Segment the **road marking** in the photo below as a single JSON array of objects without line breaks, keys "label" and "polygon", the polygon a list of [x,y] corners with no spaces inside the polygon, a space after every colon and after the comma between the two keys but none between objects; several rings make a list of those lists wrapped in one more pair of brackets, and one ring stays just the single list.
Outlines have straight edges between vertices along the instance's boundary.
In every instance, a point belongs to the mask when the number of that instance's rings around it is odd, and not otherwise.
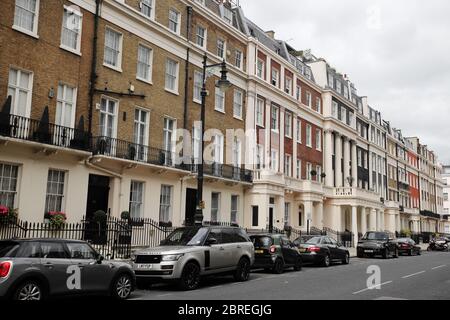
[{"label": "road marking", "polygon": [[379,285],[373,286],[367,288],[353,293],[353,295],[355,295],[371,290],[373,290],[379,287],[381,288],[383,286],[394,282],[392,281],[388,281]]},{"label": "road marking", "polygon": [[157,295],[157,297],[164,297],[172,295],[173,294],[168,293],[170,294],[167,294]]},{"label": "road marking", "polygon": [[435,270],[446,267],[446,265],[442,265],[440,266],[438,266],[431,269],[434,270]]},{"label": "road marking", "polygon": [[419,272],[412,274],[402,277],[402,279],[404,279],[411,278],[411,277],[419,275],[424,273],[427,271],[422,271],[420,272]]}]

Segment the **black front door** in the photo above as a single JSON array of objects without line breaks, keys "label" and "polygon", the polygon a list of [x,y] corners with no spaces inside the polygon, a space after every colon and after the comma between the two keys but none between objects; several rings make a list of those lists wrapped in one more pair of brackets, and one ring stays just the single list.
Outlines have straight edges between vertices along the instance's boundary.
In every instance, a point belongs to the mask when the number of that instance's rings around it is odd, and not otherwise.
[{"label": "black front door", "polygon": [[88,220],[93,217],[94,212],[101,210],[108,214],[108,205],[110,185],[110,178],[105,176],[91,175],[89,177],[88,195],[86,213],[86,217]]},{"label": "black front door", "polygon": [[274,213],[274,209],[275,208],[271,207],[269,209],[269,232],[272,233],[273,231]]},{"label": "black front door", "polygon": [[195,189],[187,189],[186,192],[186,202],[185,221],[186,225],[194,225],[195,221],[196,206],[197,200],[197,190]]}]

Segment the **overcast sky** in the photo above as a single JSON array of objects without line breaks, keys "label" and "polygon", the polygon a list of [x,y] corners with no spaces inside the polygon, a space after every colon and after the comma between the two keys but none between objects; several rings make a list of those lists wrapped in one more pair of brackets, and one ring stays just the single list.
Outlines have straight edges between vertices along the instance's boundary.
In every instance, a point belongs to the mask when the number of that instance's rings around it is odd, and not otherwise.
[{"label": "overcast sky", "polygon": [[312,49],[312,53],[318,57],[323,57],[342,74],[347,74],[357,87],[359,95],[368,96],[370,106],[382,112],[383,119],[390,121],[393,126],[402,129],[405,136],[419,136],[422,143],[437,151],[440,162],[450,163],[450,0],[431,0],[427,1],[415,0],[340,0],[239,0],[245,15],[265,30],[274,30],[277,39],[284,40],[297,49]]}]

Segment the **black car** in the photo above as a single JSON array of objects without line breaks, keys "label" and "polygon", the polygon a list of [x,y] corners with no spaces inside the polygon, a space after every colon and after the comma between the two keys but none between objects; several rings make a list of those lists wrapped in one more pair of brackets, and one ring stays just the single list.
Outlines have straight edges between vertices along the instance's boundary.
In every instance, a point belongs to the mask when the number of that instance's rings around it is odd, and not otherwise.
[{"label": "black car", "polygon": [[316,265],[321,265],[328,268],[332,263],[337,262],[344,264],[349,264],[350,260],[350,254],[348,249],[334,239],[327,236],[303,236],[305,237],[300,237],[293,242],[298,247],[304,263],[312,263]]},{"label": "black car", "polygon": [[421,249],[420,247],[416,245],[415,241],[410,238],[400,238],[393,241],[397,244],[399,254],[406,254],[410,256],[417,255],[421,255]]},{"label": "black car", "polygon": [[368,232],[359,240],[357,247],[357,254],[358,258],[362,258],[366,256],[373,257],[377,256],[381,256],[385,259],[392,257],[397,258],[399,255],[399,250],[397,244],[394,239],[390,238],[389,234],[385,232]]},{"label": "black car", "polygon": [[255,262],[253,266],[254,269],[265,269],[266,271],[270,271],[277,274],[283,273],[286,268],[292,268],[296,271],[300,271],[302,268],[302,258],[296,246],[283,235],[264,234],[250,236],[255,248]]}]

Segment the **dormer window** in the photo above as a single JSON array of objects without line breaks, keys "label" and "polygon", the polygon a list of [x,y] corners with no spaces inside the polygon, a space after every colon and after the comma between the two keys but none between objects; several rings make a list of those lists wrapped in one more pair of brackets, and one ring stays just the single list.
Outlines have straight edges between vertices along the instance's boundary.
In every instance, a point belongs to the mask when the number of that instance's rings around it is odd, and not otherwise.
[{"label": "dormer window", "polygon": [[223,18],[227,23],[232,24],[233,20],[233,13],[229,8],[223,7]]}]

